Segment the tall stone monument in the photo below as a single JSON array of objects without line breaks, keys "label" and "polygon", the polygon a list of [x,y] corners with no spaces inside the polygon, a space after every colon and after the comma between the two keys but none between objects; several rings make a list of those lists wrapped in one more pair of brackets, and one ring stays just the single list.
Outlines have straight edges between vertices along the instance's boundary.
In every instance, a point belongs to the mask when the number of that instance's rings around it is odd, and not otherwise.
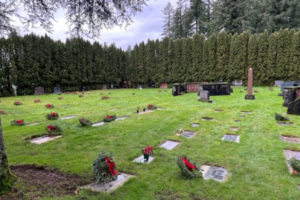
[{"label": "tall stone monument", "polygon": [[246,94],[245,99],[247,99],[254,100],[255,98],[255,97],[252,92],[253,80],[253,72],[252,68],[249,68],[248,73],[248,81],[247,92],[247,96]]}]

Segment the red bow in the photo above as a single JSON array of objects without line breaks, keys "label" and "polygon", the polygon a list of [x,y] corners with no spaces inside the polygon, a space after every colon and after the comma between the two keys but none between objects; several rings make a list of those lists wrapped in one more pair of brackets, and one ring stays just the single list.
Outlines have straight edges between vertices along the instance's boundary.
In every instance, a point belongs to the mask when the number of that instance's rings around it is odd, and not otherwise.
[{"label": "red bow", "polygon": [[106,119],[110,119],[111,117],[112,116],[108,115],[107,114]]},{"label": "red bow", "polygon": [[148,108],[154,107],[150,104],[149,103]]},{"label": "red bow", "polygon": [[23,123],[23,120],[17,120],[16,123],[19,124]]},{"label": "red bow", "polygon": [[46,107],[49,108],[52,106],[50,104],[46,104]]},{"label": "red bow", "polygon": [[105,159],[106,161],[107,167],[108,165],[109,173],[112,175],[110,176],[114,176],[117,175],[117,171],[114,170],[115,165],[113,161],[112,163],[109,159],[109,158],[106,157]]},{"label": "red bow", "polygon": [[192,164],[189,162],[188,162],[186,158],[182,158],[182,160],[185,165],[188,169],[188,170],[192,171],[193,170],[197,168]]},{"label": "red bow", "polygon": [[52,125],[48,125],[47,128],[48,129],[51,131],[55,131],[54,127]]},{"label": "red bow", "polygon": [[55,117],[56,113],[54,112],[52,112],[51,115],[53,117]]}]

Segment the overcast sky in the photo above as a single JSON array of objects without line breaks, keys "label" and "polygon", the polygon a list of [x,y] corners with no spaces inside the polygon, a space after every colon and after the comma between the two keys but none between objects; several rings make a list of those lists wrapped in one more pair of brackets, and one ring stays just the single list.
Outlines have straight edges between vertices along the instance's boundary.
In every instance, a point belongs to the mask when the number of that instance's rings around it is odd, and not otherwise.
[{"label": "overcast sky", "polygon": [[[162,9],[166,6],[168,2],[172,3],[175,8],[177,0],[151,0],[147,3],[148,5],[143,7],[141,12],[132,17],[133,21],[130,26],[119,28],[121,27],[115,27],[109,30],[102,30],[101,37],[95,40],[103,44],[105,43],[110,44],[115,43],[116,46],[123,48],[125,51],[129,45],[132,47],[137,43],[139,43],[148,39],[157,39],[162,37],[161,34],[162,33],[163,19]],[[70,36],[67,34],[68,28],[66,24],[65,25],[66,21],[62,15],[58,14],[55,21],[53,28],[54,29],[53,34],[46,33],[51,37],[56,40],[66,41],[64,40]],[[32,32],[39,35],[44,35],[46,32],[40,28],[29,28],[29,31],[25,32],[23,30],[22,34],[27,34]]]}]

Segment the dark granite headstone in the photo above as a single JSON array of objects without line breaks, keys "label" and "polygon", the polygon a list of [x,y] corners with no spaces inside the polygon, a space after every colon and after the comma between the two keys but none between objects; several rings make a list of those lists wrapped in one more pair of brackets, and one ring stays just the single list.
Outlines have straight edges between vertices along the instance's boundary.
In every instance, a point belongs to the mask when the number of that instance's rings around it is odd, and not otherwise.
[{"label": "dark granite headstone", "polygon": [[172,91],[172,95],[175,96],[181,95],[185,93],[187,93],[187,84],[183,84],[178,83],[174,84],[173,83]]},{"label": "dark granite headstone", "polygon": [[300,86],[286,86],[285,88],[284,86],[283,95],[283,100],[284,98],[283,106],[288,106],[291,102],[295,101],[299,96],[300,98]]},{"label": "dark granite headstone", "polygon": [[54,93],[57,94],[61,94],[62,92],[61,93],[61,88],[57,86],[54,88]]},{"label": "dark granite headstone", "polygon": [[230,95],[231,91],[232,93],[231,84],[224,82],[219,82],[217,83],[210,83],[200,84],[199,89],[199,91],[198,95],[200,95],[201,91],[205,90],[208,91],[210,96],[223,95]]},{"label": "dark granite headstone", "polygon": [[36,87],[34,91],[34,95],[39,95],[44,94],[44,87],[38,86],[40,87]]},{"label": "dark granite headstone", "polygon": [[296,100],[288,104],[288,108],[287,113],[290,114],[300,115],[300,98],[297,98]]}]

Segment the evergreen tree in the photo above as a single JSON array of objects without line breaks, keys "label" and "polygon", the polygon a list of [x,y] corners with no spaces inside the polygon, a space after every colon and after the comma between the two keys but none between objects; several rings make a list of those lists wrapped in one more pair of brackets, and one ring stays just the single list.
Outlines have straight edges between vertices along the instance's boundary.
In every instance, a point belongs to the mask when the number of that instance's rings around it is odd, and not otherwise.
[{"label": "evergreen tree", "polygon": [[270,69],[268,67],[268,50],[269,46],[268,41],[268,37],[269,37],[267,32],[266,32],[258,35],[258,44],[257,63],[257,68],[252,70],[254,70],[253,74],[254,72],[253,78],[254,76],[254,84],[259,85],[270,84],[269,74],[268,73]]},{"label": "evergreen tree", "polygon": [[204,67],[203,62],[203,53],[204,43],[205,39],[203,35],[195,34],[193,38],[192,45],[192,60],[193,62],[190,68],[190,72],[192,72],[192,79],[197,82],[203,80],[202,76],[201,75],[201,71],[202,71]]},{"label": "evergreen tree", "polygon": [[174,13],[174,9],[171,3],[169,1],[168,3],[164,9],[163,8],[162,12],[164,16],[164,20],[163,31],[162,35],[169,38],[172,38],[173,34],[172,29],[172,22]]},{"label": "evergreen tree", "polygon": [[182,76],[184,77],[184,82],[191,82],[195,81],[193,77],[193,75],[192,66],[193,62],[191,54],[192,50],[192,39],[188,38],[186,38],[181,41],[183,41],[182,52],[182,60],[181,65],[183,72]]},{"label": "evergreen tree", "polygon": [[293,77],[292,75],[292,80],[299,80],[300,78],[300,30],[293,35],[293,43],[291,55],[292,67],[294,70]]},{"label": "evergreen tree", "polygon": [[217,46],[216,59],[217,59],[215,71],[215,80],[218,81],[225,81],[227,78],[228,68],[229,62],[230,44],[230,36],[224,31],[222,31],[222,32],[218,34],[217,42]]}]

